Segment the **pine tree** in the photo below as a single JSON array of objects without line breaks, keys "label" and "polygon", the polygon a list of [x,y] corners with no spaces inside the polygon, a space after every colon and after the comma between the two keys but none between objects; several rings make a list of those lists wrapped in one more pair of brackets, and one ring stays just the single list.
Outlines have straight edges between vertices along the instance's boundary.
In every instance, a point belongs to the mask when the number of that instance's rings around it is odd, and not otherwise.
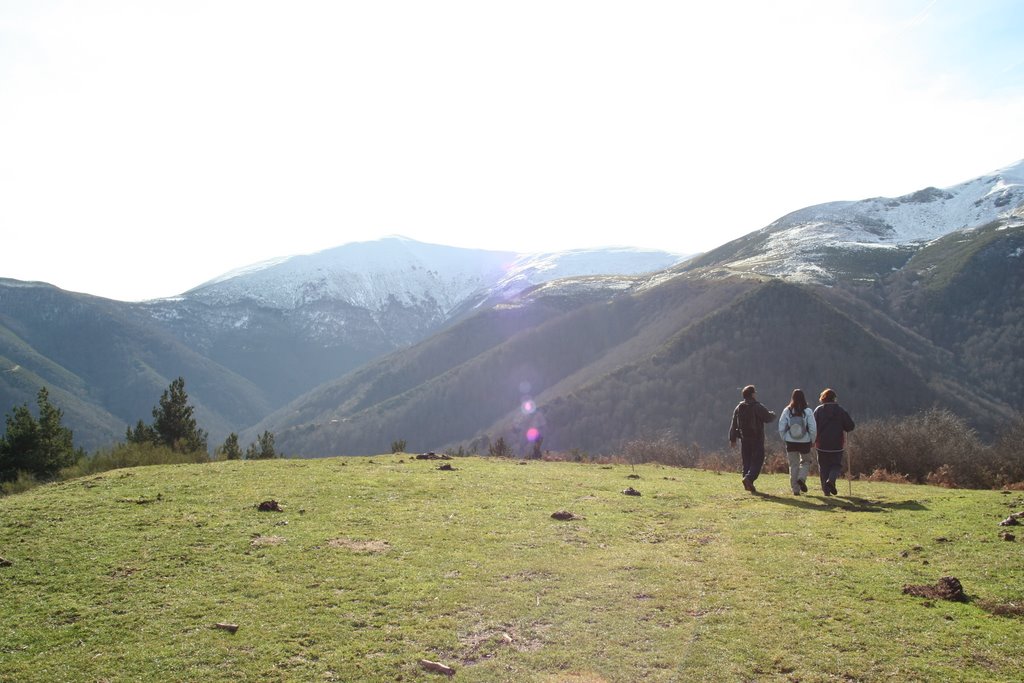
[{"label": "pine tree", "polygon": [[62,425],[63,411],[50,403],[47,388],[41,387],[37,395],[38,421],[33,417],[27,404],[15,407],[14,411],[6,417],[6,430],[0,441],[0,481],[12,481],[17,478],[19,471],[27,472],[38,478],[45,479],[53,476],[62,468],[72,465],[85,454],[73,447],[73,431]]},{"label": "pine tree", "polygon": [[225,440],[222,446],[218,447],[217,452],[218,459],[229,460],[238,460],[242,458],[243,454],[238,442],[238,435],[232,431]]},{"label": "pine tree", "polygon": [[126,441],[129,443],[141,444],[146,443],[151,443],[155,444],[157,441],[156,435],[152,427],[146,424],[140,419],[134,428],[128,427],[126,431]]},{"label": "pine tree", "polygon": [[184,453],[207,452],[207,432],[198,428],[194,413],[194,407],[189,404],[184,379],[180,376],[164,391],[159,401],[159,405],[153,408],[152,413],[154,420],[152,425],[146,425],[140,419],[134,428],[128,427],[126,434],[126,442],[139,444],[150,443],[160,446],[165,446],[177,452]]},{"label": "pine tree", "polygon": [[499,457],[512,457],[513,453],[511,446],[509,446],[503,437],[499,437],[496,442],[495,442],[489,447],[488,452],[490,456]]},{"label": "pine tree", "polygon": [[259,437],[260,457],[263,459],[272,459],[278,457],[275,447],[275,439],[274,434],[266,431]]},{"label": "pine tree", "polygon": [[178,377],[162,394],[158,407],[154,407],[152,414],[154,419],[152,427],[158,443],[168,446],[178,452],[206,451],[207,447],[207,433],[198,428],[194,414],[194,407],[189,404],[183,377]]},{"label": "pine tree", "polygon": [[250,444],[246,451],[245,457],[247,460],[252,459],[273,459],[278,457],[276,452],[274,443],[275,439],[274,434],[266,431],[258,437],[258,442]]}]

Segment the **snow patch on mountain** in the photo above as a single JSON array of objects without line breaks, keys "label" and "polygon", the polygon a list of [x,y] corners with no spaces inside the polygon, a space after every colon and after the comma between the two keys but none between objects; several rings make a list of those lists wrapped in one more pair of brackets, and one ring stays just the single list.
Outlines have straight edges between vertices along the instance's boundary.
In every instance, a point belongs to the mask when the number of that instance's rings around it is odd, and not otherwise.
[{"label": "snow patch on mountain", "polygon": [[[506,297],[512,296],[532,286],[571,277],[638,275],[662,270],[678,263],[688,257],[681,255],[655,250],[625,247],[609,247],[597,249],[585,249],[522,255],[514,261],[503,278],[495,285],[494,290]],[[603,281],[613,288],[619,287],[608,278],[591,282],[587,286],[598,286]]]},{"label": "snow patch on mountain", "polygon": [[531,296],[572,295],[588,292],[605,292],[618,293],[630,290],[638,284],[638,277],[624,276],[603,276],[575,277],[558,279],[542,283],[530,292]]},{"label": "snow patch on mountain", "polygon": [[290,310],[324,301],[342,301],[359,308],[382,310],[393,304],[409,307],[425,305],[447,313],[475,292],[499,279],[516,256],[512,253],[459,249],[421,243],[398,236],[371,242],[353,243],[311,254],[272,260],[238,269],[208,282],[186,293],[186,297],[212,305],[223,305],[242,301],[269,308]]},{"label": "snow patch on mountain", "polygon": [[400,237],[391,237],[371,242],[353,243],[308,255],[296,256],[266,261],[231,271],[186,293],[183,297],[215,307],[240,303],[281,310],[295,310],[321,302],[338,301],[370,311],[383,311],[395,305],[433,310],[442,318],[470,300],[488,301],[495,294],[508,298],[534,285],[566,277],[601,275],[631,275],[659,270],[679,262],[683,256],[649,249],[614,247],[531,254],[466,249],[427,244]]},{"label": "snow patch on mountain", "polygon": [[755,253],[728,263],[731,268],[781,276],[800,281],[826,282],[833,277],[821,263],[821,255],[834,250],[859,251],[874,249],[893,250],[910,245],[919,245],[953,232],[987,224],[1010,216],[1024,204],[1024,159],[988,175],[944,189],[931,187],[896,198],[873,198],[860,201],[832,202],[805,208],[786,215],[760,231],[763,241]]}]

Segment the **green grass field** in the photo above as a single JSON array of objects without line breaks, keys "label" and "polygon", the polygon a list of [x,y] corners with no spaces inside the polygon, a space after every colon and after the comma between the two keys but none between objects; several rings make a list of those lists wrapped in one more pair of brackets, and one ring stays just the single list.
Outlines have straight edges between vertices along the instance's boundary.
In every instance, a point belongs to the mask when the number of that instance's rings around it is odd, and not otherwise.
[{"label": "green grass field", "polygon": [[[789,494],[787,475],[762,476],[759,496],[743,492],[738,476],[649,465],[633,467],[475,458],[453,459],[454,472],[438,470],[439,462],[391,457],[228,462],[118,470],[0,498],[0,600],[0,681],[444,681],[419,660],[444,663],[463,681],[1017,681],[1024,670],[1021,616],[993,614],[1017,609],[1024,600],[1024,540],[1004,542],[998,521],[1024,506],[1024,494],[877,483],[841,482],[839,499]],[[902,594],[904,584],[934,584],[942,575],[960,578],[969,601],[928,600]],[[259,512],[258,502],[279,500],[284,512]],[[578,517],[563,522],[550,518],[559,509]],[[622,495],[629,485],[643,495]]]}]

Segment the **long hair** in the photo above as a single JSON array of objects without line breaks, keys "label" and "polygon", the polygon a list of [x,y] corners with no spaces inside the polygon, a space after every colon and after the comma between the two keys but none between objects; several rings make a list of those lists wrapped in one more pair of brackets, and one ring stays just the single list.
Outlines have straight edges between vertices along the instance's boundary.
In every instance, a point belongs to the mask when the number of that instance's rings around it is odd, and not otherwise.
[{"label": "long hair", "polygon": [[803,389],[795,389],[792,393],[791,400],[788,407],[793,414],[800,414],[802,415],[808,406]]}]

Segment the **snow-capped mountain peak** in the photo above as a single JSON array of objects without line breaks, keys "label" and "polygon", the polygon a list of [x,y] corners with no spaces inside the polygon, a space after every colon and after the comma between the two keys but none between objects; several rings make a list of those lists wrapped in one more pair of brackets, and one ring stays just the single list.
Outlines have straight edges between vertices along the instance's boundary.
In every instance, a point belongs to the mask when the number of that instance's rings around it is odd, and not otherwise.
[{"label": "snow-capped mountain peak", "polygon": [[978,227],[1009,216],[1013,210],[1024,204],[1024,159],[984,176],[946,188],[929,187],[897,198],[880,197],[856,201],[832,202],[809,207],[790,213],[746,238],[747,248],[736,250],[735,259],[728,262],[730,268],[786,277],[797,280],[830,281],[833,277],[826,262],[838,251],[895,250],[912,248],[955,231]]},{"label": "snow-capped mountain peak", "polygon": [[463,249],[427,244],[399,237],[390,237],[370,242],[356,242],[310,254],[271,260],[234,270],[189,291],[185,296],[211,304],[221,304],[246,301],[270,308],[290,310],[322,300],[343,301],[355,306],[376,310],[385,307],[392,301],[411,306],[430,301],[446,313],[474,292],[501,277],[506,267],[515,257],[514,253]]},{"label": "snow-capped mountain peak", "polygon": [[436,305],[439,315],[446,315],[474,297],[486,298],[492,290],[499,290],[507,296],[533,285],[563,277],[603,274],[618,275],[643,273],[668,267],[679,261],[682,256],[661,251],[622,247],[614,247],[531,254],[467,249],[424,243],[402,237],[394,236],[374,241],[351,243],[312,254],[270,260],[237,269],[203,284],[186,293],[185,297],[213,305],[246,301],[270,308],[291,310],[323,300],[342,301],[364,309],[381,310],[394,303],[404,306]]},{"label": "snow-capped mountain peak", "polygon": [[[281,355],[297,354],[319,360],[325,373],[337,376],[380,354],[419,341],[480,304],[516,294],[530,286],[560,277],[598,273],[621,276],[643,273],[673,265],[680,257],[663,252],[625,249],[600,249],[531,255],[508,252],[465,249],[424,243],[401,237],[390,237],[370,242],[352,243],[311,254],[266,261],[229,272],[174,298],[151,301],[142,305],[150,317],[163,323],[174,334],[211,354],[240,345],[230,363],[264,364]],[[247,339],[261,340],[249,346]],[[288,378],[294,384],[302,378]]]}]

